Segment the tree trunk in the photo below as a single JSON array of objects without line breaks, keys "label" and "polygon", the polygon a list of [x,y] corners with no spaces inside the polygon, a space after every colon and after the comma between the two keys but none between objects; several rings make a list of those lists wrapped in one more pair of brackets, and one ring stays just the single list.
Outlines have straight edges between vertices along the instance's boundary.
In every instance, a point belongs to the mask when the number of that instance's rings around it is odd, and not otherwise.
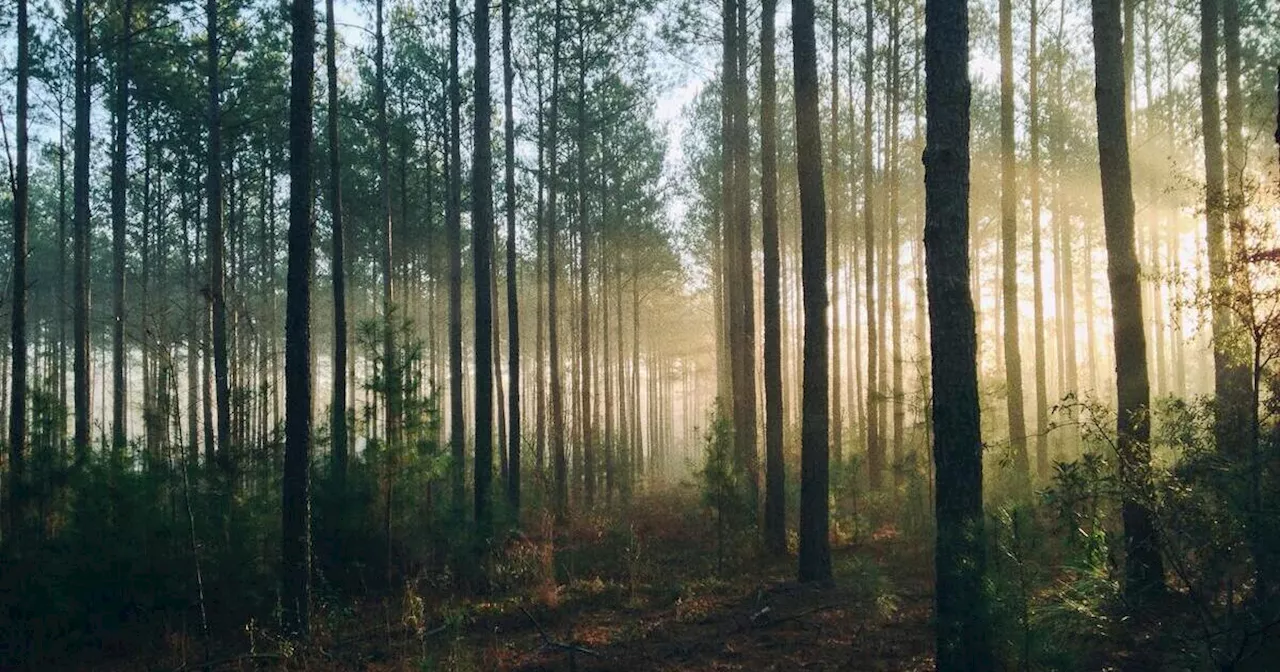
[{"label": "tree trunk", "polygon": [[[1225,76],[1226,186],[1225,212],[1230,236],[1229,260],[1226,265],[1230,271],[1230,292],[1237,296],[1250,296],[1250,279],[1247,267],[1247,225],[1245,217],[1245,172],[1247,160],[1243,132],[1243,102],[1241,88],[1241,45],[1240,36],[1241,20],[1238,0],[1222,0],[1223,39]],[[1242,421],[1232,424],[1236,433],[1233,445],[1228,445],[1240,459],[1247,460],[1256,452],[1258,436],[1251,419],[1255,417],[1257,390],[1251,379],[1253,373],[1248,364],[1254,359],[1247,329],[1253,321],[1249,301],[1227,299],[1244,314],[1232,320],[1231,328],[1237,332],[1232,337],[1232,353],[1230,365],[1230,396],[1225,399],[1220,394],[1219,399],[1228,403],[1228,413]]]},{"label": "tree trunk", "polygon": [[802,581],[831,582],[832,574],[828,529],[829,523],[828,368],[826,218],[820,126],[818,108],[819,89],[813,0],[794,0],[792,9],[794,81],[796,108],[797,168],[800,190],[804,312],[805,316],[801,445],[801,480],[798,578]]},{"label": "tree trunk", "polygon": [[27,0],[18,0],[17,12],[16,135],[17,162],[12,184],[13,206],[13,294],[11,342],[12,366],[10,405],[8,481],[5,488],[8,496],[3,540],[11,548],[16,548],[16,542],[21,542],[25,519],[27,485],[25,481],[25,462],[27,447],[27,285],[29,186],[28,163],[28,88],[30,72],[30,36]]},{"label": "tree trunk", "polygon": [[505,170],[504,179],[507,233],[506,268],[508,327],[508,378],[510,382],[508,394],[508,456],[507,501],[514,519],[519,522],[521,465],[521,380],[519,314],[517,275],[515,176],[515,134],[513,112],[513,96],[514,74],[511,37],[513,7],[512,0],[502,0],[502,44],[503,54]]},{"label": "tree trunk", "polygon": [[328,144],[329,194],[332,236],[331,245],[332,252],[333,330],[333,388],[331,404],[332,474],[339,493],[345,488],[349,449],[348,442],[346,390],[347,384],[347,317],[344,214],[342,205],[339,118],[338,72],[336,60],[336,30],[334,0],[326,0],[326,63],[328,108],[326,126]]},{"label": "tree trunk", "polygon": [[111,162],[111,207],[113,267],[112,286],[113,319],[112,324],[112,391],[112,449],[117,458],[121,456],[127,444],[125,406],[126,396],[124,327],[125,317],[125,286],[126,204],[128,181],[127,172],[127,151],[129,108],[129,87],[131,75],[130,53],[132,38],[132,0],[123,0],[120,7],[122,27],[116,62],[114,107],[113,111],[114,133]]},{"label": "tree trunk", "polygon": [[473,18],[475,53],[475,100],[472,178],[473,231],[472,242],[475,297],[475,446],[474,501],[477,538],[483,542],[491,535],[492,517],[490,494],[492,477],[494,420],[493,415],[493,290],[490,273],[492,257],[493,230],[491,156],[491,117],[489,35],[489,0],[476,0]]},{"label": "tree trunk", "polygon": [[549,125],[548,159],[549,171],[546,220],[547,228],[548,316],[548,339],[550,376],[551,448],[553,455],[554,486],[553,507],[558,521],[563,523],[568,515],[568,467],[565,442],[563,391],[561,378],[562,372],[559,350],[557,238],[558,216],[556,207],[558,192],[558,118],[560,91],[562,0],[555,0],[554,11],[551,102],[548,121]]},{"label": "tree trunk", "polygon": [[1149,394],[1145,336],[1142,321],[1140,271],[1135,249],[1134,212],[1129,158],[1119,0],[1092,0],[1092,11],[1095,57],[1098,140],[1108,264],[1108,278],[1112,301],[1117,393],[1117,451],[1124,490],[1122,505],[1126,555],[1125,563],[1126,593],[1132,598],[1142,598],[1163,588],[1163,573],[1154,524],[1141,495],[1149,488],[1150,451]]},{"label": "tree trunk", "polygon": [[450,36],[449,101],[449,131],[448,192],[446,216],[447,242],[449,250],[449,299],[450,421],[450,442],[451,452],[450,479],[452,503],[455,517],[461,518],[465,505],[465,414],[463,394],[462,332],[461,189],[460,127],[461,101],[459,78],[459,16],[457,0],[450,0],[449,7]]},{"label": "tree trunk", "polygon": [[892,376],[893,394],[892,411],[893,443],[892,450],[894,491],[902,485],[905,436],[905,396],[903,383],[901,273],[899,144],[899,109],[901,94],[900,57],[901,0],[892,0],[890,7],[889,97],[887,130],[889,151],[887,155],[889,188],[888,199],[889,250],[890,323],[892,335]]},{"label": "tree trunk", "polygon": [[831,189],[824,189],[824,194],[830,192],[830,208],[828,226],[830,237],[830,309],[831,392],[831,439],[834,461],[840,465],[844,449],[841,379],[842,336],[839,306],[840,298],[840,229],[844,213],[842,195],[843,176],[839,159],[840,135],[840,86],[839,67],[840,23],[839,0],[831,0],[831,119],[829,163]]},{"label": "tree trunk", "polygon": [[1229,294],[1231,290],[1225,236],[1227,203],[1225,198],[1223,144],[1219,96],[1218,43],[1219,0],[1201,0],[1201,21],[1200,89],[1206,184],[1206,236],[1209,267],[1215,390],[1217,394],[1217,409],[1215,423],[1215,437],[1219,450],[1237,456],[1242,454],[1246,421],[1242,399],[1247,387],[1243,382],[1233,349],[1239,345],[1234,338]]},{"label": "tree trunk", "polygon": [[579,63],[577,112],[576,187],[578,239],[579,305],[578,341],[579,345],[579,390],[580,407],[578,418],[581,424],[580,447],[585,485],[585,505],[589,509],[595,504],[596,466],[594,424],[592,409],[592,374],[590,312],[588,251],[590,246],[590,233],[587,217],[586,183],[587,125],[585,30],[583,24],[583,4],[579,2],[577,8],[578,17],[577,54]]},{"label": "tree trunk", "polygon": [[207,174],[206,183],[208,223],[207,227],[210,282],[209,292],[212,311],[212,328],[214,381],[217,424],[217,460],[225,475],[229,475],[234,467],[231,451],[231,423],[228,357],[227,312],[224,289],[225,281],[225,247],[223,223],[221,107],[220,67],[221,63],[219,32],[218,0],[206,0],[207,40],[207,70],[208,100],[207,119],[208,141],[206,161]]},{"label": "tree trunk", "polygon": [[1030,472],[1026,436],[1018,317],[1017,218],[1018,195],[1016,182],[1014,126],[1014,101],[1012,43],[1012,0],[999,0],[999,46],[1001,65],[1001,92],[1000,115],[1001,141],[1001,199],[1003,340],[1010,442],[1013,451],[1014,493],[1020,500],[1030,496],[1029,478]]},{"label": "tree trunk", "polygon": [[934,456],[936,467],[936,574],[937,668],[946,672],[987,670],[995,667],[986,609],[981,443],[974,316],[969,284],[969,187],[970,89],[968,73],[968,10],[964,0],[927,0],[925,9],[926,145],[924,156],[926,212],[925,243],[933,384]]},{"label": "tree trunk", "polygon": [[1029,68],[1029,111],[1030,173],[1028,179],[1030,183],[1031,233],[1033,288],[1033,300],[1036,413],[1037,422],[1036,437],[1036,476],[1040,483],[1047,483],[1050,476],[1048,441],[1049,426],[1047,393],[1042,272],[1040,156],[1040,128],[1038,91],[1039,83],[1037,42],[1039,17],[1037,11],[1037,0],[1030,0]]},{"label": "tree trunk", "polygon": [[291,8],[292,30],[292,53],[290,99],[290,215],[288,241],[285,356],[286,414],[282,515],[282,613],[285,632],[305,637],[309,624],[310,558],[311,554],[309,490],[312,431],[311,405],[312,397],[310,312],[312,260],[313,209],[312,186],[313,94],[315,38],[314,0],[294,0]]},{"label": "tree trunk", "polygon": [[90,124],[91,88],[89,80],[89,29],[87,25],[86,0],[76,0],[74,24],[75,40],[75,110],[73,188],[74,210],[73,218],[74,278],[73,357],[74,379],[74,431],[75,459],[77,466],[83,466],[90,455],[90,438],[89,281],[89,254],[92,234],[89,207],[90,190],[89,175]]},{"label": "tree trunk", "polygon": [[763,528],[765,545],[771,553],[782,555],[786,550],[785,475],[785,460],[783,452],[783,398],[780,347],[781,343],[780,250],[777,204],[777,160],[775,34],[776,0],[764,0],[762,5],[760,74],[761,204],[763,227],[763,349],[765,408],[765,498]]},{"label": "tree trunk", "polygon": [[387,104],[383,0],[377,0],[375,10],[375,82],[379,167],[379,192],[381,212],[380,230],[382,241],[381,253],[383,328],[383,367],[386,390],[385,415],[385,439],[391,450],[398,450],[401,440],[401,413],[402,377],[395,347],[395,333],[398,327],[393,304],[393,230],[389,168],[389,128],[387,118]]},{"label": "tree trunk", "polygon": [[867,377],[866,408],[868,471],[871,490],[880,490],[884,468],[884,448],[880,438],[877,328],[875,283],[875,225],[872,187],[874,176],[872,148],[874,33],[874,0],[865,0],[864,86],[863,135],[862,143],[863,203],[865,257],[864,263],[867,331]]}]

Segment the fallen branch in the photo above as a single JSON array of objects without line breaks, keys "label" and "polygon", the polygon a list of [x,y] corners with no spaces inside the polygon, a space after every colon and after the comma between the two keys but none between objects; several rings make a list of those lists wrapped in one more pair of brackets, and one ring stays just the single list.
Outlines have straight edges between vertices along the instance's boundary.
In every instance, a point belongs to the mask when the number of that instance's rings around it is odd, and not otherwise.
[{"label": "fallen branch", "polygon": [[837,608],[842,605],[832,604],[827,604],[808,609],[786,616],[779,618],[765,620],[764,618],[772,611],[767,607],[761,610],[751,617],[751,622],[753,627],[761,629],[780,624],[785,622],[798,620],[807,616]]},{"label": "fallen branch", "polygon": [[565,651],[571,654],[571,667],[573,663],[573,654],[579,653],[603,659],[606,658],[602,653],[589,649],[572,642],[564,642],[554,639],[525,608],[521,605],[520,610],[536,628],[543,642],[541,649],[548,649]]}]

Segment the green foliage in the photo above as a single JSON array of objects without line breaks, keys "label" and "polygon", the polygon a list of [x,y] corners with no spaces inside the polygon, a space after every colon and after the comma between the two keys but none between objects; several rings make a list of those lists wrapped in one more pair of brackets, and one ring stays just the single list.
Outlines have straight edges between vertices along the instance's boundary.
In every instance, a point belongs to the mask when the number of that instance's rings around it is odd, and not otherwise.
[{"label": "green foliage", "polygon": [[703,465],[695,472],[698,480],[701,503],[713,520],[717,552],[717,572],[723,572],[727,553],[738,547],[744,536],[754,530],[755,512],[749,499],[743,474],[733,454],[733,433],[732,424],[724,414],[718,412],[711,419],[705,441]]}]

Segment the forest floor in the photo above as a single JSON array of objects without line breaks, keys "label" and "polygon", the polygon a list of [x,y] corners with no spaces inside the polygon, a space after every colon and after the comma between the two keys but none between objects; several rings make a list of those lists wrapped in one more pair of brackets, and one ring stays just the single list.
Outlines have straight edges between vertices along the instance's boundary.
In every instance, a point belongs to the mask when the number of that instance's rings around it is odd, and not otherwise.
[{"label": "forest floor", "polygon": [[768,560],[754,551],[722,551],[757,547],[746,538],[718,544],[716,530],[690,490],[638,498],[625,513],[578,521],[554,540],[531,533],[510,539],[496,570],[518,588],[492,590],[486,597],[405,593],[392,599],[371,599],[347,608],[341,617],[321,615],[313,619],[315,633],[309,643],[294,646],[261,635],[256,642],[217,647],[229,655],[200,656],[168,654],[146,666],[157,670],[347,670],[390,671],[427,670],[594,671],[621,670],[933,670],[932,557],[923,543],[907,543],[893,528],[885,527],[859,541],[842,541],[833,548],[834,586],[797,584],[794,557]]}]

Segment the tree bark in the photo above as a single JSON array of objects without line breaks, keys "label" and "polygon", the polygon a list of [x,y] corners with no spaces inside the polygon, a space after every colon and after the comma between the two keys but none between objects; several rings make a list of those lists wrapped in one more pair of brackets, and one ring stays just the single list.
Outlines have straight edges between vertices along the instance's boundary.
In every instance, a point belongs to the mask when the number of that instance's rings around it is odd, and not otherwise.
[{"label": "tree bark", "polygon": [[1149,387],[1141,303],[1140,270],[1135,248],[1134,211],[1126,125],[1125,89],[1120,20],[1120,0],[1092,0],[1092,11],[1095,57],[1098,142],[1108,263],[1108,279],[1111,294],[1116,366],[1117,404],[1117,452],[1123,485],[1122,518],[1124,522],[1126,594],[1133,598],[1145,597],[1164,587],[1163,572],[1153,520],[1143,501],[1149,482],[1150,456]]},{"label": "tree bark", "polygon": [[840,231],[843,214],[842,188],[843,178],[839,157],[840,137],[840,78],[839,74],[840,54],[840,21],[839,0],[831,0],[831,120],[829,161],[831,189],[824,189],[824,194],[830,192],[830,208],[828,226],[830,237],[830,290],[831,372],[831,441],[834,461],[839,465],[842,458],[844,445],[843,430],[843,410],[841,380],[842,339],[840,313],[838,309],[840,302]]},{"label": "tree bark", "polygon": [[334,481],[340,492],[344,490],[348,463],[348,442],[346,390],[347,384],[347,316],[344,215],[342,203],[339,116],[338,71],[336,60],[336,30],[334,0],[326,0],[326,64],[328,109],[326,127],[328,144],[329,194],[332,235],[332,281],[334,322],[333,363],[334,378],[331,406],[332,468]]},{"label": "tree bark", "polygon": [[872,152],[873,102],[874,77],[873,73],[874,51],[874,0],[865,0],[864,85],[863,133],[862,146],[863,204],[865,259],[864,263],[867,331],[867,376],[866,409],[868,470],[871,490],[879,490],[882,484],[884,465],[884,448],[880,437],[877,328],[876,311],[875,252],[876,248],[873,192],[874,169]]},{"label": "tree bark", "polygon": [[490,67],[489,44],[489,0],[476,0],[473,20],[475,51],[475,100],[472,178],[472,241],[475,299],[475,445],[474,500],[477,538],[483,542],[490,536],[492,527],[491,488],[493,461],[494,402],[493,395],[493,290],[490,273],[493,242]]},{"label": "tree bark", "polygon": [[1040,155],[1040,131],[1038,53],[1038,27],[1039,21],[1037,0],[1031,0],[1030,6],[1029,47],[1029,98],[1028,102],[1030,157],[1029,173],[1031,218],[1030,222],[1032,255],[1036,416],[1037,420],[1036,439],[1036,476],[1040,483],[1047,483],[1050,477],[1048,442],[1048,412],[1044,323],[1044,305],[1042,275]]},{"label": "tree bark", "polygon": [[123,0],[120,4],[121,33],[116,62],[114,107],[113,111],[114,133],[111,162],[111,209],[113,266],[112,287],[113,320],[112,325],[112,410],[112,451],[119,458],[127,445],[126,408],[125,346],[124,342],[125,320],[125,254],[127,217],[126,204],[128,183],[127,170],[127,154],[129,107],[129,89],[131,74],[132,0]]},{"label": "tree bark", "polygon": [[8,498],[3,541],[13,549],[22,539],[26,516],[26,485],[25,463],[27,447],[27,273],[29,194],[28,149],[28,102],[30,67],[30,36],[27,0],[17,0],[16,140],[17,160],[12,184],[13,208],[13,262],[11,324],[11,346],[12,364],[9,429],[9,461],[6,488]]},{"label": "tree bark", "polygon": [[1226,246],[1226,215],[1228,208],[1225,191],[1222,127],[1219,93],[1218,46],[1219,41],[1218,26],[1222,0],[1202,0],[1200,21],[1201,39],[1200,72],[1199,76],[1206,183],[1206,238],[1209,267],[1211,314],[1215,388],[1217,396],[1215,436],[1219,450],[1231,455],[1241,455],[1244,447],[1243,429],[1247,424],[1243,397],[1247,390],[1247,378],[1242,376],[1236,350],[1240,344],[1235,337],[1230,309],[1230,268]]},{"label": "tree bark", "polygon": [[760,91],[761,103],[760,129],[761,147],[761,202],[763,241],[763,352],[765,408],[765,497],[763,527],[765,545],[770,552],[781,555],[786,552],[785,461],[783,451],[783,431],[784,427],[782,377],[780,349],[781,342],[780,251],[777,198],[777,160],[775,36],[776,0],[763,0],[761,23]]},{"label": "tree bark", "polygon": [[818,107],[819,88],[813,0],[794,0],[792,8],[794,86],[796,97],[797,170],[800,190],[804,316],[803,388],[801,442],[801,481],[798,578],[804,582],[831,582],[832,572],[828,533],[829,515],[828,376],[826,209],[823,181],[822,147]]},{"label": "tree bark", "polygon": [[925,244],[933,384],[934,456],[936,467],[936,577],[937,669],[943,672],[992,670],[995,666],[986,608],[981,442],[974,315],[969,282],[969,191],[970,85],[967,71],[969,30],[967,3],[963,0],[925,0],[926,146],[924,154],[926,213]]},{"label": "tree bark", "polygon": [[459,80],[459,16],[457,0],[449,0],[450,41],[449,92],[449,141],[448,192],[446,216],[446,232],[449,251],[449,316],[450,402],[450,442],[451,452],[450,479],[452,503],[455,517],[461,517],[465,506],[465,414],[463,394],[462,333],[461,188],[461,149],[460,130],[461,98]]},{"label": "tree bark", "polygon": [[216,458],[225,475],[229,475],[234,467],[231,451],[232,437],[228,356],[227,311],[225,296],[225,242],[223,222],[222,141],[221,117],[220,52],[218,0],[206,0],[207,40],[207,121],[208,141],[206,161],[207,225],[210,282],[209,293],[212,312],[212,334],[215,399],[217,421]]},{"label": "tree bark", "polygon": [[547,226],[548,322],[548,339],[550,379],[551,433],[551,448],[553,455],[554,486],[553,507],[558,521],[563,523],[568,517],[568,468],[565,439],[563,389],[561,380],[562,370],[559,350],[557,238],[558,228],[557,200],[558,192],[558,113],[559,109],[562,24],[562,0],[555,0],[554,11],[551,100],[548,120],[549,126],[548,159],[549,171],[546,220]]},{"label": "tree bark", "polygon": [[[282,487],[282,608],[285,631],[291,634],[305,636],[309,627],[310,566],[311,547],[309,487],[312,432],[312,393],[310,311],[313,252],[313,200],[312,187],[313,99],[315,36],[314,0],[294,0],[291,8],[292,30],[292,53],[290,99],[290,199],[285,338],[285,380],[286,390],[284,471]],[[332,17],[332,0],[328,0],[329,17]]]},{"label": "tree bark", "polygon": [[74,432],[75,460],[78,467],[86,464],[90,454],[90,435],[89,286],[89,254],[92,235],[89,208],[90,189],[89,180],[90,116],[91,96],[89,77],[89,32],[86,13],[86,0],[76,0],[74,24],[75,40],[75,110],[73,188],[74,211],[73,216],[74,280],[73,353],[74,383]]},{"label": "tree bark", "polygon": [[1027,449],[1018,317],[1017,226],[1017,194],[1014,128],[1014,101],[1012,45],[1012,0],[999,0],[999,46],[1001,65],[1000,90],[1001,180],[1002,286],[1003,327],[1003,344],[1007,393],[1007,406],[1010,442],[1013,452],[1014,486],[1015,495],[1022,500],[1030,496],[1029,479],[1030,473]]},{"label": "tree bark", "polygon": [[511,36],[513,7],[511,0],[502,0],[502,44],[503,54],[505,171],[504,178],[507,240],[506,255],[506,271],[508,326],[508,378],[510,382],[508,393],[508,455],[507,500],[513,517],[518,522],[520,507],[521,453],[521,380],[519,313],[517,278],[515,172],[515,134],[513,112],[513,96],[514,74]]}]

